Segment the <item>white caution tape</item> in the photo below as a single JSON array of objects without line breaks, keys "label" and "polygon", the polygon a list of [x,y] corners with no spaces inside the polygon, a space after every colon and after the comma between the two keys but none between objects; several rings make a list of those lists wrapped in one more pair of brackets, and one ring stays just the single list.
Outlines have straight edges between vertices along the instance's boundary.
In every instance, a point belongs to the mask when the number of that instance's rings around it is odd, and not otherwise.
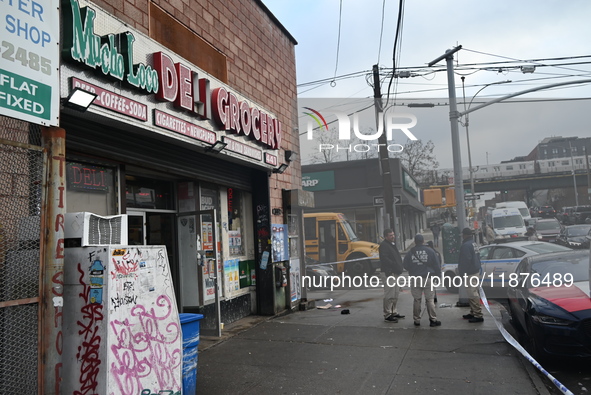
[{"label": "white caution tape", "polygon": [[484,291],[481,287],[480,289],[479,287],[480,297],[484,305],[491,316],[499,330],[507,342],[513,346],[517,350],[530,362],[548,378],[563,394],[568,395],[574,395],[571,391],[567,389],[564,385],[542,367],[512,336],[511,334],[507,332],[500,321],[498,321],[491,311]]}]

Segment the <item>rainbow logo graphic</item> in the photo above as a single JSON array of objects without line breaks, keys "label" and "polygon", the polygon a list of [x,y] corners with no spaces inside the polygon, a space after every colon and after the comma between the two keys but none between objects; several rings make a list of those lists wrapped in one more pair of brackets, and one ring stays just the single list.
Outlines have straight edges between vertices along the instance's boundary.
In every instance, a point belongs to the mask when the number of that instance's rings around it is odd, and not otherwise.
[{"label": "rainbow logo graphic", "polygon": [[317,111],[313,109],[308,107],[303,108],[312,112],[305,112],[303,113],[314,119],[318,125],[319,128],[322,128],[324,126],[325,130],[328,131],[328,126],[326,121],[324,117]]}]

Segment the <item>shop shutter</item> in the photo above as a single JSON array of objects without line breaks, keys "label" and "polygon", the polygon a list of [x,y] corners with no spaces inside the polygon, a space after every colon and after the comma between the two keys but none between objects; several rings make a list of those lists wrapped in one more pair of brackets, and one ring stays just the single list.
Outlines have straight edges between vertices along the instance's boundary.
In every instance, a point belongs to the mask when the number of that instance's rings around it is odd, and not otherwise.
[{"label": "shop shutter", "polygon": [[125,129],[113,128],[100,124],[65,117],[60,124],[66,131],[66,147],[68,154],[73,152],[87,154],[119,162],[167,172],[176,175],[233,187],[248,191],[252,190],[251,182],[253,173],[264,171],[243,165],[245,162],[226,156],[222,158],[200,152],[163,140],[155,139],[155,134],[147,130],[133,129],[127,125]]}]

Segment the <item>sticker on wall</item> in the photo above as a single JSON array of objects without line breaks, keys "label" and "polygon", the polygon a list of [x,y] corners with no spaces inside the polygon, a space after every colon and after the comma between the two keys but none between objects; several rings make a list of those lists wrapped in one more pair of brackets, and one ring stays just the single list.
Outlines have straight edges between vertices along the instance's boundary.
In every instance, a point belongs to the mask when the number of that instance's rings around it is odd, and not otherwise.
[{"label": "sticker on wall", "polygon": [[264,251],[261,258],[260,268],[263,270],[266,270],[269,258],[269,254],[270,255],[268,251]]},{"label": "sticker on wall", "polygon": [[104,270],[105,268],[101,260],[95,260],[91,266],[90,269],[90,275],[100,275],[104,274]]}]

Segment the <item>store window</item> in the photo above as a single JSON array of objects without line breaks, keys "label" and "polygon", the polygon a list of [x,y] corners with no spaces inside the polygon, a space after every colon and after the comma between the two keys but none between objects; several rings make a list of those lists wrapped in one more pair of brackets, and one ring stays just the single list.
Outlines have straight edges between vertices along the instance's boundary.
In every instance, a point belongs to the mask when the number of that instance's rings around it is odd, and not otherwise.
[{"label": "store window", "polygon": [[115,180],[115,168],[108,167],[94,164],[68,161],[66,164],[66,190],[67,212],[91,212],[98,215],[115,215],[119,214],[117,203]]},{"label": "store window", "polygon": [[126,178],[126,203],[128,208],[150,209],[175,210],[173,187],[173,183],[168,181],[158,180],[127,175]]},{"label": "store window", "polygon": [[242,192],[233,188],[227,188],[227,203],[228,221],[229,249],[231,256],[235,256],[244,255],[244,250],[242,242],[243,234],[243,220],[244,216]]}]

